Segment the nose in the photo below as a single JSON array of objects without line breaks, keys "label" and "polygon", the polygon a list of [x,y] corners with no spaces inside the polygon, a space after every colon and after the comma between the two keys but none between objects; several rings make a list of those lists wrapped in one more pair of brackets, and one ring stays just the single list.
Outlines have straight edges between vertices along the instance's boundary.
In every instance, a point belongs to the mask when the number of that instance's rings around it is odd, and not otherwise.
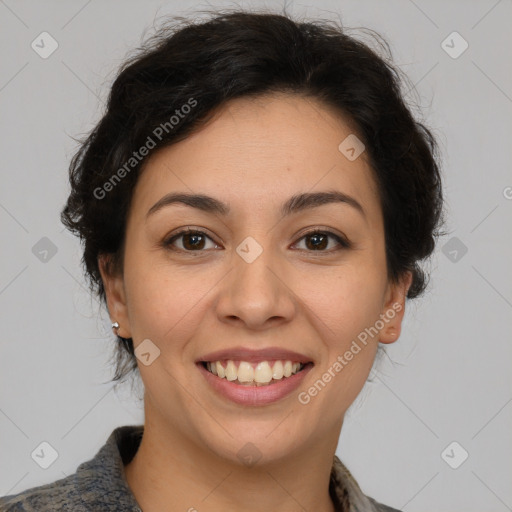
[{"label": "nose", "polygon": [[291,321],[296,312],[297,302],[293,292],[286,280],[287,273],[283,266],[284,262],[279,262],[272,251],[265,249],[254,261],[246,260],[237,253],[233,253],[233,268],[222,284],[217,304],[217,313],[219,321],[242,324],[249,329],[256,330],[264,330],[270,327],[274,327]]}]

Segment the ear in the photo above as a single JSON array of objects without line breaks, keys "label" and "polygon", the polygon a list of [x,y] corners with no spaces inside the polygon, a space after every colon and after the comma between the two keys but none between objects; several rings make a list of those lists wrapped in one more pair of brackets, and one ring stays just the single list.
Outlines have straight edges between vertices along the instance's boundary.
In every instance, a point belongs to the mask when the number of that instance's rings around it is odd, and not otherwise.
[{"label": "ear", "polygon": [[379,334],[379,343],[388,344],[397,341],[400,335],[402,322],[405,312],[405,304],[407,293],[411,285],[413,276],[411,271],[407,271],[403,276],[398,283],[393,283],[389,285],[383,309],[380,316],[385,325],[381,330]]},{"label": "ear", "polygon": [[108,310],[112,322],[118,322],[120,326],[116,331],[118,335],[124,338],[132,338],[131,334],[126,297],[122,273],[113,268],[111,261],[111,255],[107,254],[103,254],[98,257],[98,264],[104,287],[106,296]]}]

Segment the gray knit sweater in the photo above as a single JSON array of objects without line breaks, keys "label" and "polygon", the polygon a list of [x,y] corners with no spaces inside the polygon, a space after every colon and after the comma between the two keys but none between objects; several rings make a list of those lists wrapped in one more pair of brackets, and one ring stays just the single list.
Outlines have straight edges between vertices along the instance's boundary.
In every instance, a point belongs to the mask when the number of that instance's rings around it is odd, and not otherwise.
[{"label": "gray knit sweater", "polygon": [[[120,426],[113,431],[104,445],[91,460],[81,463],[74,474],[51,483],[28,489],[17,494],[13,494],[0,498],[0,512],[47,512],[51,511],[82,512],[142,512],[129,487],[124,474],[124,467],[134,456],[139,446],[144,429],[143,425]],[[329,491],[337,512],[401,512],[396,509],[385,506],[364,495],[359,486],[348,470],[341,462],[338,457],[334,456]]]}]

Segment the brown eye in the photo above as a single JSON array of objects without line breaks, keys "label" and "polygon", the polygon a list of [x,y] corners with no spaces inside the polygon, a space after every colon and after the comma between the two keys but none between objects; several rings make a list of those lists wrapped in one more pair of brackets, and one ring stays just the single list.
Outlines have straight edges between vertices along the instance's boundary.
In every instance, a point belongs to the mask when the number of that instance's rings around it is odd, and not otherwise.
[{"label": "brown eye", "polygon": [[[162,243],[165,247],[170,249],[185,252],[204,252],[208,249],[214,249],[220,247],[206,233],[200,230],[187,229],[173,235]],[[317,229],[307,233],[300,238],[299,242],[305,240],[305,248],[298,248],[309,252],[330,253],[338,250],[351,248],[351,244],[347,239],[329,231],[322,231]],[[213,245],[207,247],[208,241]],[[332,241],[334,241],[334,247]]]},{"label": "brown eye", "polygon": [[[308,249],[315,250],[325,249],[329,244],[329,236],[321,233],[315,233],[306,237],[305,236],[306,241],[306,245]],[[310,243],[308,245],[308,239]]]},{"label": "brown eye", "polygon": [[204,235],[197,233],[188,233],[183,236],[183,240],[182,244],[186,250],[202,249],[204,248],[205,242]]},{"label": "brown eye", "polygon": [[305,240],[305,250],[309,251],[326,252],[333,252],[340,249],[329,250],[325,250],[329,245],[329,239],[333,239],[337,244],[343,248],[350,248],[350,244],[347,240],[332,232],[316,230],[308,233],[302,237],[299,241]]},{"label": "brown eye", "polygon": [[[187,229],[176,234],[164,242],[164,245],[171,248],[188,252],[200,252],[205,249],[205,245],[209,239],[216,248],[217,244],[204,232],[196,230]],[[175,242],[179,240],[181,238],[181,247],[175,246]]]}]

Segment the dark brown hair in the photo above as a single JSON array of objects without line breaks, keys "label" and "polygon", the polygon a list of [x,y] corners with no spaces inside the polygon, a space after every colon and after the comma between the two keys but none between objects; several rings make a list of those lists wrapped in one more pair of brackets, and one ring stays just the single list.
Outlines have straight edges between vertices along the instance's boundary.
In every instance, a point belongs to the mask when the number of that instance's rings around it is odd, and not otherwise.
[{"label": "dark brown hair", "polygon": [[[231,99],[275,92],[295,93],[320,100],[325,106],[340,113],[355,126],[358,136],[365,145],[380,196],[384,220],[388,277],[395,282],[407,271],[413,271],[413,281],[407,295],[410,299],[419,296],[427,285],[427,273],[418,264],[432,254],[443,221],[442,206],[443,201],[436,142],[431,132],[413,117],[401,94],[401,75],[386,58],[380,56],[366,44],[348,35],[341,25],[329,20],[296,21],[286,14],[238,10],[216,11],[207,20],[195,21],[180,17],[173,18],[123,64],[112,86],[103,118],[81,144],[70,165],[71,193],[60,215],[64,225],[80,237],[83,247],[82,263],[91,288],[106,303],[105,291],[98,266],[98,255],[109,254],[112,269],[122,269],[126,220],[135,184],[144,161],[133,156],[140,148],[151,146],[151,152],[184,139],[211,118],[214,111]],[[118,337],[117,366],[114,380],[119,380],[137,367],[132,339]],[[377,37],[382,48],[390,49]]]}]

